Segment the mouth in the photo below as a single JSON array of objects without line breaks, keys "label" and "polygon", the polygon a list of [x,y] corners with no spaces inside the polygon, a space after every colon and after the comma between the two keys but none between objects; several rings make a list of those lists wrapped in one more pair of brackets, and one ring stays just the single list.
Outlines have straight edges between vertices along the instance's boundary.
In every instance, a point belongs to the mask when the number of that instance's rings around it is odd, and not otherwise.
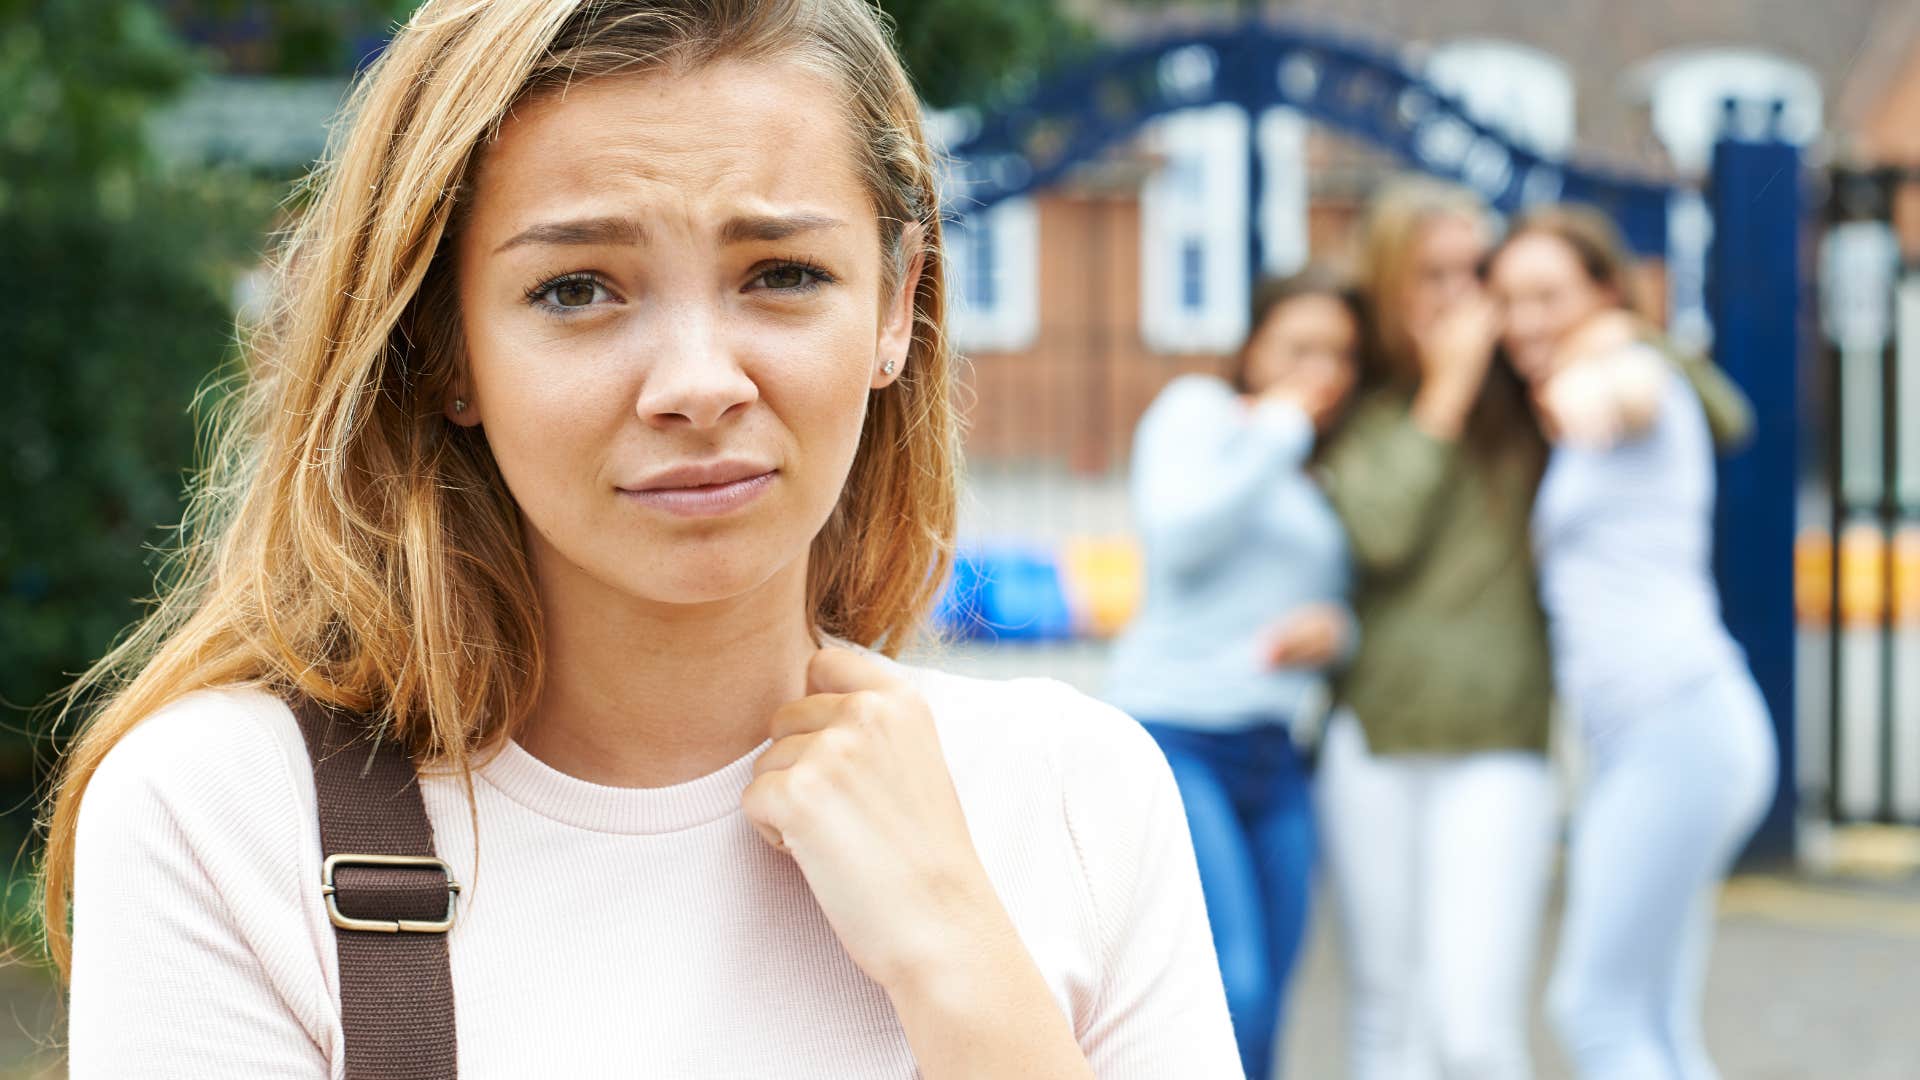
[{"label": "mouth", "polygon": [[634,486],[617,488],[619,495],[640,505],[681,517],[704,518],[723,516],[746,507],[768,490],[779,470],[741,462],[723,462],[713,465],[681,467],[658,474]]}]

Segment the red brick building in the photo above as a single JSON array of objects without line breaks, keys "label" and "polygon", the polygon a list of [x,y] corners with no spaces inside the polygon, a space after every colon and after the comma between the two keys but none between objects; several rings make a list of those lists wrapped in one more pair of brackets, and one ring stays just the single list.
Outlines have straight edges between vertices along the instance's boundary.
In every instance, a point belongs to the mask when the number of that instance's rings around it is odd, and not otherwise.
[{"label": "red brick building", "polygon": [[[1566,101],[1545,105],[1545,130],[1520,131],[1545,149],[1658,175],[1696,175],[1724,94],[1785,97],[1813,163],[1852,159],[1920,165],[1920,7],[1909,0],[1698,0],[1678,6],[1653,0],[1547,6],[1526,0],[1297,0],[1268,6],[1270,14],[1402,44],[1410,63],[1432,65],[1450,49],[1493,44],[1541,76],[1519,87],[1495,84],[1483,98],[1501,121],[1538,118],[1541,94],[1563,87]],[[1013,321],[978,334],[962,319],[960,340],[972,360],[971,456],[977,465],[1037,461],[1097,475],[1122,466],[1134,423],[1165,380],[1185,370],[1221,370],[1232,346],[1222,324],[1231,295],[1244,309],[1244,280],[1230,287],[1211,258],[1160,244],[1156,192],[1187,186],[1216,204],[1230,203],[1210,179],[1183,176],[1194,167],[1150,135],[1125,151],[1030,200],[1026,240],[991,256],[1025,262],[1018,273],[982,264],[979,238],[956,233],[960,293],[1010,287],[1032,292]],[[1291,213],[1294,255],[1346,269],[1353,221],[1366,196],[1394,170],[1385,156],[1317,128],[1292,145],[1307,164]],[[1155,9],[1083,0],[1075,6],[1111,39],[1125,40],[1215,25],[1237,16],[1227,4]],[[1227,291],[1201,298],[1217,318],[1155,327],[1155,307],[1195,299],[1193,281],[1169,284],[1169,273]],[[1908,186],[1907,252],[1920,256],[1920,185]],[[1647,266],[1646,297],[1663,309],[1663,266]]]}]

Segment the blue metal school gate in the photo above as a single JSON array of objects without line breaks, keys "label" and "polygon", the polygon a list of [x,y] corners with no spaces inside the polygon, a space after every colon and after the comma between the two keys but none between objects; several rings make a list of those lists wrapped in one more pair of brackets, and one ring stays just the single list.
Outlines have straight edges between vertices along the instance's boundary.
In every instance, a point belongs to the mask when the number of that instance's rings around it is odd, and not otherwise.
[{"label": "blue metal school gate", "polygon": [[[1279,105],[1396,155],[1407,167],[1465,185],[1503,214],[1543,202],[1576,201],[1597,205],[1613,217],[1638,255],[1666,258],[1671,206],[1696,193],[1668,183],[1545,158],[1470,117],[1458,100],[1422,79],[1396,56],[1369,45],[1295,28],[1251,25],[1231,31],[1179,37],[1118,49],[1051,76],[1026,99],[984,117],[953,141],[952,211],[963,218],[1048,186],[1167,112],[1222,103],[1238,105],[1255,121],[1262,110]],[[1793,852],[1795,803],[1794,598],[1795,484],[1799,445],[1797,398],[1803,330],[1801,266],[1805,179],[1798,150],[1767,130],[1750,137],[1725,137],[1716,150],[1706,196],[1712,208],[1715,238],[1705,271],[1718,360],[1753,398],[1759,435],[1751,447],[1722,463],[1717,557],[1727,621],[1745,648],[1772,712],[1783,758],[1782,784],[1753,850],[1764,857],[1788,856]],[[1263,266],[1258,207],[1263,184],[1259,154],[1249,147],[1249,267]]]}]

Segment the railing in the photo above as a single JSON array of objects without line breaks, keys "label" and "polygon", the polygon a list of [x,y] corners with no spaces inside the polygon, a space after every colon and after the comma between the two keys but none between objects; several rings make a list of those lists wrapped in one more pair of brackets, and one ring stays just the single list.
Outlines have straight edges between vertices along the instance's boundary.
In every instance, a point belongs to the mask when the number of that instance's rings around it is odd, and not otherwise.
[{"label": "railing", "polygon": [[1825,421],[1815,447],[1822,451],[1804,489],[1797,575],[1801,732],[1800,784],[1806,805],[1839,822],[1880,821],[1920,825],[1920,264],[1902,255],[1920,249],[1920,166],[1831,169],[1818,269],[1823,349],[1810,390]]}]

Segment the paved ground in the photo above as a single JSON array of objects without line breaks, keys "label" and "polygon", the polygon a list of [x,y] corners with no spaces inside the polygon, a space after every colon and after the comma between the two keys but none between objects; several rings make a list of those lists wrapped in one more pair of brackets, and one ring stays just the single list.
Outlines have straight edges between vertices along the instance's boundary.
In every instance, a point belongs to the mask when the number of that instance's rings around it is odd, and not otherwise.
[{"label": "paved ground", "polygon": [[[1730,885],[1724,902],[1706,999],[1706,1038],[1725,1080],[1913,1080],[1920,1075],[1920,878],[1896,888],[1855,882],[1818,884],[1779,878],[1741,878]],[[1343,979],[1332,928],[1322,904],[1300,975],[1286,1056],[1288,1077],[1317,1079],[1343,1076]],[[1535,1010],[1533,1029],[1535,1060],[1542,1080],[1572,1077]]]}]

